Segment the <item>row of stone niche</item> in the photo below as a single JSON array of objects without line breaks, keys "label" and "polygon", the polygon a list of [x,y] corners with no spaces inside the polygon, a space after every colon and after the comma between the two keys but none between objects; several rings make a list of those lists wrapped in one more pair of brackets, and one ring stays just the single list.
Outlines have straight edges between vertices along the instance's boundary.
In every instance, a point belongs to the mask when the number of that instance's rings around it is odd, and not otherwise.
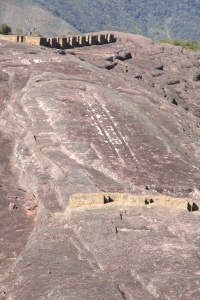
[{"label": "row of stone niche", "polygon": [[101,34],[97,35],[81,35],[77,36],[61,37],[52,38],[44,37],[21,36],[12,36],[12,41],[23,43],[38,45],[55,48],[65,49],[77,47],[96,45],[99,45],[116,42],[116,37],[115,39],[114,34]]}]

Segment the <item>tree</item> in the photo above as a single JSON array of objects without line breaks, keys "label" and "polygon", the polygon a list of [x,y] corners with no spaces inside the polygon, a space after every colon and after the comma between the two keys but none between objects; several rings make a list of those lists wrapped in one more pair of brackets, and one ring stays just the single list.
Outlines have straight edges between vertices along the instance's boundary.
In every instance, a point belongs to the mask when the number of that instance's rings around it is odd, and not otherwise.
[{"label": "tree", "polygon": [[4,23],[3,23],[1,24],[0,25],[0,34],[2,34],[6,35],[10,34],[12,30],[11,27]]}]

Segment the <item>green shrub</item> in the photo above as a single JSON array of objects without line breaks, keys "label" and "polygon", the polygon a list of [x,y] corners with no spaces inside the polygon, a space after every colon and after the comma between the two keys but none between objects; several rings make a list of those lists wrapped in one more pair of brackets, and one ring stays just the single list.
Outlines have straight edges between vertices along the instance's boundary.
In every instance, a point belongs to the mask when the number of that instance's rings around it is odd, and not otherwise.
[{"label": "green shrub", "polygon": [[12,30],[11,27],[4,23],[3,23],[1,24],[0,25],[0,34],[2,34],[6,35],[10,34]]},{"label": "green shrub", "polygon": [[181,46],[186,49],[192,51],[200,51],[200,43],[196,41],[189,41],[185,40],[171,39],[173,40],[166,39],[162,39],[160,40],[159,41],[159,42],[164,43],[173,44],[171,45]]}]

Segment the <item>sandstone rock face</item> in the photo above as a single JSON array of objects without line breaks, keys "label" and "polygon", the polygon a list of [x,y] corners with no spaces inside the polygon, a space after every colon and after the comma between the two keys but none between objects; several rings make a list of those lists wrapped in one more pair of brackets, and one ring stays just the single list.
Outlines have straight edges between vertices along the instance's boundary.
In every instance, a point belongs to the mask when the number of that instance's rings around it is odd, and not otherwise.
[{"label": "sandstone rock face", "polygon": [[[1,146],[0,161],[0,206],[1,210],[0,265],[0,298],[5,299],[142,299],[200,299],[199,248],[200,244],[199,213],[200,185],[200,102],[199,98],[200,84],[199,78],[200,54],[188,52],[179,47],[159,44],[143,37],[118,33],[116,44],[78,48],[65,51],[66,55],[60,55],[58,51],[41,47],[22,45],[5,42],[0,42],[0,107],[1,111],[0,126],[0,142]],[[81,201],[97,201],[99,205],[75,205]],[[153,199],[170,199],[172,205],[163,205],[162,201],[149,201]],[[129,201],[126,195],[131,195],[136,205]],[[108,199],[109,195],[117,195],[113,202]],[[75,202],[70,206],[70,198]]]}]

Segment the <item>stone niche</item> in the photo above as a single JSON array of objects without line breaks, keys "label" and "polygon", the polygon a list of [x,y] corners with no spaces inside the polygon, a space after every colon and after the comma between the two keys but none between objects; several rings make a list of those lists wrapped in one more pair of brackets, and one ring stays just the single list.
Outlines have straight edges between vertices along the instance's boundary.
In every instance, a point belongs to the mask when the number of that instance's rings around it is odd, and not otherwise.
[{"label": "stone niche", "polygon": [[88,35],[70,36],[65,38],[55,37],[57,38],[47,37],[49,38],[43,37],[24,36],[10,35],[0,35],[0,40],[5,40],[13,42],[24,43],[30,44],[33,45],[39,45],[47,47],[62,49],[67,49],[77,47],[88,46],[97,45],[116,42],[116,39],[115,39],[113,34],[100,34],[98,35]]}]

